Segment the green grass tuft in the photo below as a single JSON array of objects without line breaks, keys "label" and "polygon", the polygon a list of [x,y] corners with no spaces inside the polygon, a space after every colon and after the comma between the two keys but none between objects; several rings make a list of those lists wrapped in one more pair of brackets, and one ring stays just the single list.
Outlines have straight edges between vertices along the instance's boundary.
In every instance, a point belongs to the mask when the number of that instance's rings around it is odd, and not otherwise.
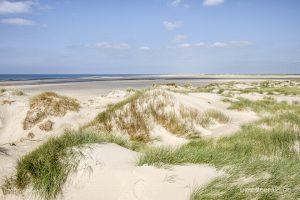
[{"label": "green grass tuft", "polygon": [[243,110],[250,109],[254,111],[259,113],[262,112],[274,112],[286,110],[290,110],[294,109],[294,106],[289,104],[286,102],[281,102],[279,103],[274,100],[275,99],[270,98],[266,98],[262,100],[253,101],[243,98],[239,98],[239,101],[233,102],[229,108],[230,109]]},{"label": "green grass tuft", "polygon": [[61,191],[62,186],[65,182],[70,172],[75,169],[80,158],[78,152],[72,150],[72,147],[81,147],[82,145],[94,143],[115,143],[121,146],[131,149],[136,149],[140,147],[137,143],[130,143],[124,138],[115,136],[111,134],[109,135],[87,132],[77,132],[67,131],[61,136],[52,138],[35,150],[22,157],[17,166],[15,177],[7,179],[6,184],[2,186],[3,193],[8,193],[16,189],[19,191],[26,189],[30,184],[41,198],[50,199],[54,199]]},{"label": "green grass tuft", "polygon": [[230,118],[228,116],[221,112],[213,109],[209,109],[211,110],[207,110],[204,115],[209,118],[211,118],[215,120],[219,123],[220,123],[224,124],[229,122],[230,120]]},{"label": "green grass tuft", "polygon": [[1,94],[7,91],[5,88],[1,88],[0,90],[0,94]]}]

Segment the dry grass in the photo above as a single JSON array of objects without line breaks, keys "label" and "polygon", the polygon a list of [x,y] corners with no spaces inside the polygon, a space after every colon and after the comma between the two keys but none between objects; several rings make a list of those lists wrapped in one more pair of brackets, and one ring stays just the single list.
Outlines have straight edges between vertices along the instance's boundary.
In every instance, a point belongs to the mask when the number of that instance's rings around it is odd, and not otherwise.
[{"label": "dry grass", "polygon": [[19,89],[10,89],[0,88],[0,95],[8,91],[10,91],[12,95],[18,96],[22,96],[26,94],[21,90]]},{"label": "dry grass", "polygon": [[53,92],[45,92],[33,97],[30,101],[30,109],[27,113],[26,117],[23,123],[23,127],[25,131],[29,129],[44,119],[49,116],[64,116],[67,112],[68,111],[78,111],[80,107],[80,106],[77,100],[75,99],[59,95]]},{"label": "dry grass", "polygon": [[207,111],[206,110],[205,115],[206,115],[208,119],[209,118],[213,119],[219,123],[220,123],[224,124],[229,122],[230,120],[230,118],[226,115],[219,111],[212,109],[211,109]]},{"label": "dry grass", "polygon": [[[124,117],[130,114],[129,109],[134,110],[134,104],[132,105],[133,101],[134,102],[143,95],[144,91],[137,91],[137,92],[124,100],[112,105],[109,105],[107,109],[103,112],[98,115],[91,123],[84,127],[90,129],[90,128],[94,129],[99,132],[103,132],[108,133],[112,132],[114,130],[118,129],[118,130],[128,134],[132,139],[145,141],[149,139],[146,134],[143,133],[147,127],[143,126],[144,124],[143,118],[139,118],[138,112],[134,112],[133,117],[129,120]],[[130,105],[130,107],[127,107],[127,112],[123,110],[126,105]],[[119,113],[118,111],[122,110],[125,112]]]},{"label": "dry grass", "polygon": [[25,95],[25,94],[22,90],[18,89],[13,89],[12,91],[12,95],[21,96]]},{"label": "dry grass", "polygon": [[123,106],[110,106],[107,111],[100,114],[97,118],[92,124],[94,127],[100,131],[110,132],[115,131],[126,133],[131,139],[146,142],[150,141],[150,131],[152,130],[154,123],[158,123],[174,134],[182,135],[186,135],[190,133],[190,128],[180,120],[174,109],[174,103],[172,97],[166,92],[159,90],[150,90],[152,91],[143,92],[136,94],[129,99],[131,100],[125,100],[126,103],[118,103]]},{"label": "dry grass", "polygon": [[2,100],[2,105],[10,105],[15,102],[14,100],[4,99],[6,100]]},{"label": "dry grass", "polygon": [[223,114],[216,111],[210,111],[201,113],[196,109],[190,108],[178,103],[171,93],[163,90],[156,89],[148,91],[139,92],[125,100],[115,105],[110,105],[107,110],[99,114],[97,118],[88,126],[93,128],[101,132],[119,132],[127,134],[131,139],[146,142],[150,140],[150,133],[156,123],[162,126],[170,132],[179,136],[191,137],[198,136],[200,134],[196,131],[195,126],[207,127],[215,121],[222,123],[226,123],[230,120]]},{"label": "dry grass", "polygon": [[50,121],[52,120],[48,120],[44,122],[39,125],[40,130],[42,130],[48,132],[52,130],[53,128],[54,122]]},{"label": "dry grass", "polygon": [[[162,99],[158,99],[155,103],[155,98],[154,101],[149,105],[150,109],[150,112],[155,122],[161,125],[167,130],[172,133],[181,136],[193,136],[196,134],[193,129],[194,121],[193,115],[190,115],[189,108],[185,107],[182,104],[180,107],[180,112],[178,113],[177,114],[176,109],[173,101],[165,101]],[[195,116],[199,116],[200,115],[198,111],[194,110],[193,111],[195,112]]]},{"label": "dry grass", "polygon": [[27,134],[27,138],[32,139],[35,137],[34,133],[32,132],[30,132]]}]

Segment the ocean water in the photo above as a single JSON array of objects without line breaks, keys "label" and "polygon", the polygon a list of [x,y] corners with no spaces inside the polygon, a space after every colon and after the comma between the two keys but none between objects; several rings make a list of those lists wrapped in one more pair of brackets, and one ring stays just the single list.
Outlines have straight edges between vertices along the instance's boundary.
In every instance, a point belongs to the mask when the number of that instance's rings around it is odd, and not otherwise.
[{"label": "ocean water", "polygon": [[97,78],[122,77],[134,77],[145,76],[145,74],[141,75],[137,74],[0,74],[0,80],[1,82],[8,81],[16,81],[35,80],[40,80],[59,79],[74,79],[93,78]]}]

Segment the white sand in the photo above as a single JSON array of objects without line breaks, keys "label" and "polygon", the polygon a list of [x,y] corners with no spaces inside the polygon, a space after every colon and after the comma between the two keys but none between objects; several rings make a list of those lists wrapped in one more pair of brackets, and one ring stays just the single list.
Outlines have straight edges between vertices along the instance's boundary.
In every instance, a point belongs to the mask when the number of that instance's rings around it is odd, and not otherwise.
[{"label": "white sand", "polygon": [[95,199],[124,200],[136,200],[140,199],[147,200],[154,200],[158,199],[171,200],[180,200],[189,199],[190,195],[194,189],[207,183],[218,176],[222,174],[212,167],[205,165],[195,165],[177,166],[169,168],[158,168],[151,166],[143,166],[139,167],[135,166],[135,161],[138,157],[138,153],[126,149],[114,144],[101,144],[99,145],[93,145],[93,149],[86,149],[84,153],[86,159],[82,160],[77,173],[73,173],[70,177],[63,192],[65,200],[81,200],[87,198],[91,200]]},{"label": "white sand", "polygon": [[[95,84],[89,89],[88,83],[69,84],[22,86],[18,86],[25,89],[27,96],[14,96],[10,94],[0,96],[0,146],[6,149],[9,155],[0,154],[0,184],[3,183],[4,177],[12,174],[17,163],[21,156],[31,151],[44,142],[49,137],[62,134],[67,127],[75,129],[89,122],[99,113],[105,109],[108,104],[115,103],[125,98],[129,94],[123,90],[111,91],[107,89],[103,90],[97,88]],[[98,144],[84,151],[85,158],[81,161],[77,172],[72,173],[63,189],[62,199],[81,199],[105,199],[109,200],[116,199],[120,200],[135,199],[149,200],[154,199],[164,199],[168,200],[187,199],[195,188],[206,184],[222,174],[212,167],[205,165],[194,165],[176,166],[166,169],[149,166],[135,167],[135,161],[140,154],[113,144]],[[40,131],[37,125],[30,130],[24,131],[22,127],[22,123],[29,108],[29,99],[34,95],[48,90],[52,90],[79,100],[81,107],[80,112],[69,112],[63,117],[49,117],[54,123],[54,128],[51,132]],[[227,109],[229,104],[222,102],[223,97],[217,94],[203,93],[195,93],[187,94],[171,93],[175,98],[176,102],[203,112],[209,109],[214,109],[222,112],[230,117],[230,122],[226,124],[219,124],[206,128],[198,127],[202,135],[206,137],[219,137],[232,134],[239,129],[241,125],[257,120],[257,115],[253,112],[241,112]],[[150,135],[159,139],[152,145],[164,145],[179,146],[188,142],[186,138],[176,136],[160,126],[155,125]],[[34,199],[30,190],[23,196],[6,195],[6,199]],[[33,132],[35,136],[32,141],[27,138],[28,132]],[[12,104],[1,105],[2,100],[13,100]],[[261,95],[257,95],[254,99],[260,99]],[[0,191],[0,199],[4,199]],[[283,100],[291,98],[282,97]],[[17,146],[11,146],[12,142]],[[129,86],[124,84],[123,88]],[[253,96],[243,96],[253,98]],[[296,144],[297,149],[300,144]],[[291,99],[294,101],[299,99]]]},{"label": "white sand", "polygon": [[[126,97],[121,95],[107,97],[104,95],[94,94],[90,96],[78,95],[77,96],[81,106],[79,112],[68,112],[64,117],[49,117],[43,121],[50,119],[54,122],[53,130],[46,132],[39,129],[38,124],[29,130],[23,130],[23,122],[29,107],[29,99],[34,95],[16,96],[9,94],[0,95],[0,119],[1,123],[0,130],[0,146],[7,150],[8,155],[4,155],[0,154],[0,186],[3,182],[5,177],[9,176],[13,172],[18,160],[27,153],[33,150],[40,145],[50,137],[59,135],[63,133],[65,129],[77,129],[86,124],[95,118],[97,114],[104,110],[109,103],[115,103]],[[2,101],[7,99],[14,100],[12,104],[8,104],[2,105]],[[29,132],[32,132],[35,136],[31,139],[27,137]],[[77,95],[74,94],[73,97]]]},{"label": "white sand", "polygon": [[153,142],[154,147],[155,146],[175,146],[173,147],[179,146],[188,142],[188,140],[182,137],[178,137],[168,131],[163,127],[159,125],[156,125],[150,133],[150,134],[152,137],[158,139]]}]

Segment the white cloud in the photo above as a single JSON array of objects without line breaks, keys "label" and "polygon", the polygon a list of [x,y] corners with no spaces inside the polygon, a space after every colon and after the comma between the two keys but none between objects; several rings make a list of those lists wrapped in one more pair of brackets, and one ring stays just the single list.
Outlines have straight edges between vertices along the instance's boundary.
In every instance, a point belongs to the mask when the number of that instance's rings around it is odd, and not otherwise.
[{"label": "white cloud", "polygon": [[132,47],[129,44],[125,43],[114,43],[100,42],[102,43],[98,43],[91,45],[87,45],[85,46],[91,48],[106,49],[129,49]]},{"label": "white cloud", "polygon": [[217,48],[224,48],[239,47],[244,47],[252,45],[252,43],[248,41],[231,41],[229,42],[216,42],[210,45],[210,47]]},{"label": "white cloud", "polygon": [[181,3],[181,0],[174,0],[171,2],[171,6],[176,7]]},{"label": "white cloud", "polygon": [[173,43],[177,43],[185,41],[187,38],[187,36],[185,35],[179,34],[175,36],[172,41]]},{"label": "white cloud", "polygon": [[203,5],[206,6],[216,6],[221,4],[224,3],[224,0],[203,0]]},{"label": "white cloud", "polygon": [[219,48],[224,48],[228,47],[228,44],[224,42],[216,42],[212,44],[211,43],[210,47]]},{"label": "white cloud", "polygon": [[183,26],[183,22],[181,21],[172,21],[174,22],[168,21],[164,21],[163,24],[166,29],[166,30],[171,31],[175,29],[179,28]]},{"label": "white cloud", "polygon": [[30,12],[31,9],[34,3],[33,1],[14,1],[0,0],[0,14],[12,14],[25,13]]},{"label": "white cloud", "polygon": [[190,48],[192,45],[188,43],[181,43],[183,44],[179,44],[178,47],[181,48]]},{"label": "white cloud", "polygon": [[138,49],[142,50],[146,50],[144,51],[150,50],[150,47],[146,46],[142,46]]},{"label": "white cloud", "polygon": [[35,25],[35,22],[31,20],[29,20],[22,18],[8,18],[0,20],[0,23],[5,24],[13,25],[22,26],[30,26]]},{"label": "white cloud", "polygon": [[194,45],[197,47],[201,47],[205,46],[205,43],[201,42],[197,43]]}]

